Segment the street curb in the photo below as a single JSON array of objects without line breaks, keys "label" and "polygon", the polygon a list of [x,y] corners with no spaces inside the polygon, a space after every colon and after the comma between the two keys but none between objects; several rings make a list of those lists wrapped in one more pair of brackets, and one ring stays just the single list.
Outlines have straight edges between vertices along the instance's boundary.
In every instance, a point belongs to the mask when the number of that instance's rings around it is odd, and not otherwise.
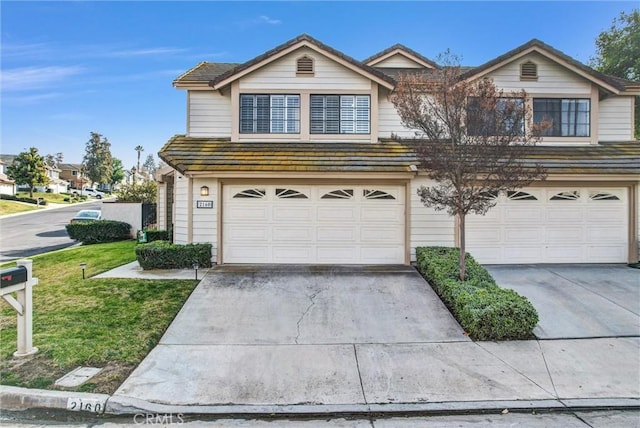
[{"label": "street curb", "polygon": [[433,415],[499,413],[506,409],[510,412],[561,412],[585,410],[640,410],[640,398],[598,398],[531,400],[510,400],[451,402],[370,404],[363,403],[338,405],[308,404],[276,405],[249,405],[235,404],[205,405],[176,405],[165,403],[155,403],[126,396],[62,391],[42,390],[8,386],[3,386],[0,390],[0,411],[22,411],[38,409],[49,409],[84,415],[106,415],[121,416],[141,414],[174,414],[220,416],[282,417],[299,416],[309,417],[333,415],[365,416],[402,414]]},{"label": "street curb", "polygon": [[52,207],[46,206],[40,209],[30,211],[11,214],[3,215],[0,216],[0,219],[10,218],[15,217],[38,213],[66,208],[76,206],[92,203],[99,202],[106,200],[107,199],[103,199],[99,200],[95,199],[93,200],[89,200],[72,204],[65,205],[60,203],[59,206]]},{"label": "street curb", "polygon": [[97,414],[103,414],[106,408],[106,404],[110,396],[106,394],[100,394],[76,392],[46,390],[25,388],[1,385],[0,394],[0,410],[13,411],[21,411],[33,409],[50,409]]}]

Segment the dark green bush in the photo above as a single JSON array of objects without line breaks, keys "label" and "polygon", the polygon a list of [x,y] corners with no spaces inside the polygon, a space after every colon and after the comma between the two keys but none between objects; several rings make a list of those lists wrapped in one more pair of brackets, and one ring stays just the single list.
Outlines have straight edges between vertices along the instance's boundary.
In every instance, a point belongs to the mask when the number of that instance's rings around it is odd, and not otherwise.
[{"label": "dark green bush", "polygon": [[193,264],[197,262],[200,267],[211,267],[212,245],[208,243],[189,244],[185,245],[172,244],[166,241],[156,241],[145,244],[138,244],[135,249],[137,259],[140,265],[144,269],[177,269],[192,268]]},{"label": "dark green bush", "polygon": [[160,241],[158,240],[167,241],[172,241],[172,237],[169,230],[159,230],[151,229],[149,230],[145,230],[147,239],[147,242]]},{"label": "dark green bush", "polygon": [[131,238],[131,226],[127,223],[118,221],[104,220],[95,220],[93,221],[85,221],[73,223],[66,225],[67,232],[71,238],[84,244],[90,244],[101,243],[125,240]]},{"label": "dark green bush", "polygon": [[[37,198],[19,197],[12,195],[4,194],[0,194],[0,199],[17,201],[27,203],[38,205],[38,200]],[[47,201],[43,199],[43,200],[40,201],[40,205],[46,205]]]},{"label": "dark green bush", "polygon": [[418,271],[425,277],[471,338],[475,340],[503,340],[526,339],[533,337],[533,329],[538,322],[538,314],[528,299],[511,290],[498,287],[488,271],[467,254],[466,259],[466,281],[459,281],[459,249],[446,247],[418,247],[416,251]]}]

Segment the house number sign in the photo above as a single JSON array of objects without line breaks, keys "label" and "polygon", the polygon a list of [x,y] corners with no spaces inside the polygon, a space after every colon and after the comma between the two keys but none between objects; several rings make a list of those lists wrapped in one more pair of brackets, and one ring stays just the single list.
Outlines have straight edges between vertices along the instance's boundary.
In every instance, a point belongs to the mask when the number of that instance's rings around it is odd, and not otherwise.
[{"label": "house number sign", "polygon": [[213,201],[199,200],[197,201],[196,202],[196,208],[201,209],[201,208],[208,209],[212,209],[213,207]]}]

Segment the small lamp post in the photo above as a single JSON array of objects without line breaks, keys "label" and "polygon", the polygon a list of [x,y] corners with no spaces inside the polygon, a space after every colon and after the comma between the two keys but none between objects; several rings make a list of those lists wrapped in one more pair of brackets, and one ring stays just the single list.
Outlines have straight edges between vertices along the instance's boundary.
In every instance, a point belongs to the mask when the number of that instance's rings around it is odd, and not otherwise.
[{"label": "small lamp post", "polygon": [[198,262],[194,262],[192,266],[195,271],[195,279],[198,280],[198,274],[199,264]]},{"label": "small lamp post", "polygon": [[87,263],[84,262],[80,263],[80,267],[82,271],[82,278],[84,281],[85,277],[85,272],[86,264]]}]

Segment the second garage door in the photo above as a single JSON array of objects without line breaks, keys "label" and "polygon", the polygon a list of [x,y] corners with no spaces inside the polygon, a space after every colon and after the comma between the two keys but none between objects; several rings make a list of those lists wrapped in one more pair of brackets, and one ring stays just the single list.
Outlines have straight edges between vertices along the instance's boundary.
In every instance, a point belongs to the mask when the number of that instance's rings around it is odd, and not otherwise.
[{"label": "second garage door", "polygon": [[404,264],[405,244],[405,209],[404,186],[369,186],[329,185],[325,186],[285,184],[279,185],[223,185],[223,263],[373,264]]},{"label": "second garage door", "polygon": [[497,205],[484,216],[471,215],[467,217],[467,250],[481,263],[622,263],[627,262],[628,242],[628,201],[625,188],[602,189],[598,188],[531,188],[499,196]]}]

